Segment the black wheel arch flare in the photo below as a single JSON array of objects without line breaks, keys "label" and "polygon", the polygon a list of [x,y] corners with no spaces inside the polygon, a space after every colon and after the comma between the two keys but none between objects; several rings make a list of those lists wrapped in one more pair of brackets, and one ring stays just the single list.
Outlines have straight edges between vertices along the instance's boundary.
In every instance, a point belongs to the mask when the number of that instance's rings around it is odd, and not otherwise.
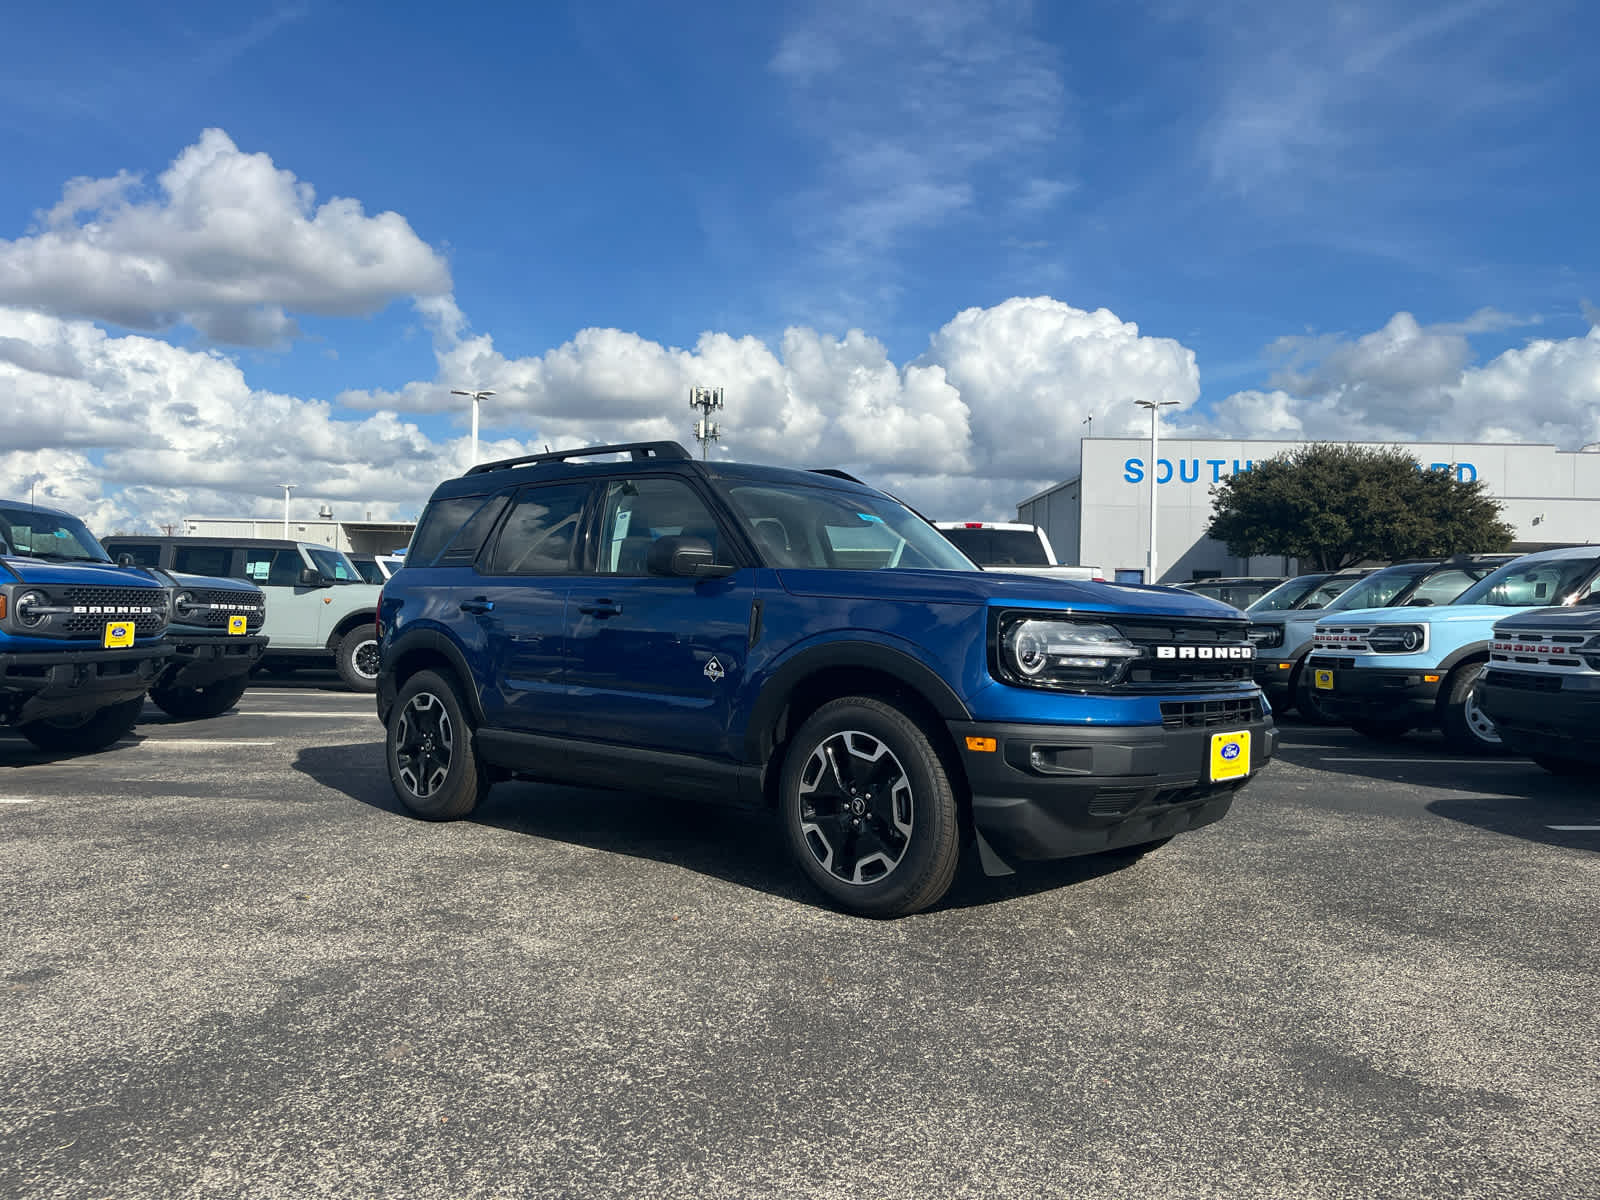
[{"label": "black wheel arch flare", "polygon": [[[454,674],[459,686],[460,698],[469,711],[474,725],[483,725],[484,717],[477,689],[473,685],[474,676],[462,652],[449,637],[434,629],[421,629],[403,632],[390,646],[380,668],[380,680],[388,680],[391,700],[404,685],[405,680],[418,671],[437,665],[441,659]],[[380,696],[384,690],[380,681]]]}]

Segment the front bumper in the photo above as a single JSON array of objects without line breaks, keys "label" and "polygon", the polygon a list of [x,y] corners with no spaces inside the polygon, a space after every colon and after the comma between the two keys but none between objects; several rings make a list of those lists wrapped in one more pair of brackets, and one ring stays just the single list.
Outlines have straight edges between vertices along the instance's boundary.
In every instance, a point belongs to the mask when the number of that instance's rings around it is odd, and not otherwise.
[{"label": "front bumper", "polygon": [[63,650],[59,652],[0,653],[0,723],[23,724],[42,719],[83,714],[144,695],[159,675],[163,664],[171,657],[174,648],[166,644],[113,650]]},{"label": "front bumper", "polygon": [[[948,722],[948,726],[962,759],[971,791],[974,824],[989,846],[1005,859],[1042,860],[1096,853],[1140,844],[1218,821],[1226,814],[1237,791],[1275,755],[1278,735],[1271,718],[1258,716],[1248,721],[1204,727],[1123,726],[1115,727]],[[1216,733],[1250,733],[1250,775],[1216,783],[1210,780],[1211,739]],[[970,749],[968,739],[993,739],[994,751]]]},{"label": "front bumper", "polygon": [[[1435,718],[1437,701],[1443,673],[1408,669],[1355,667],[1351,659],[1325,655],[1312,655],[1306,661],[1304,670],[1312,673],[1308,684],[1330,717],[1347,720],[1392,721],[1402,718],[1417,726],[1431,723]],[[1332,671],[1333,689],[1317,688],[1315,671]]]},{"label": "front bumper", "polygon": [[1582,692],[1548,687],[1547,681],[1560,685],[1561,679],[1492,667],[1477,684],[1478,703],[1483,712],[1489,716],[1506,747],[1517,754],[1600,763],[1600,692]]},{"label": "front bumper", "polygon": [[161,673],[156,686],[165,687],[203,688],[227,678],[245,674],[261,659],[268,643],[268,637],[260,635],[245,635],[169,633],[169,639],[174,651],[173,657]]}]

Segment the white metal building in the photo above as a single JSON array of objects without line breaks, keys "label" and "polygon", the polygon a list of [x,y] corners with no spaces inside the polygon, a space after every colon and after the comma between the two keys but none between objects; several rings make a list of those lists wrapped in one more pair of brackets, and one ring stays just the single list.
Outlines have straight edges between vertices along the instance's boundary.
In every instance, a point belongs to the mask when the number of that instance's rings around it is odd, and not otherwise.
[{"label": "white metal building", "polygon": [[[1515,528],[1517,550],[1600,541],[1600,452],[1561,451],[1549,444],[1357,443],[1400,448],[1426,467],[1449,470],[1464,480],[1480,480],[1503,505],[1502,518]],[[1143,580],[1149,527],[1148,438],[1091,438],[1081,442],[1082,474],[1019,502],[1017,520],[1042,526],[1063,561],[1101,566],[1109,579]],[[1221,479],[1306,443],[1257,440],[1196,440],[1161,438],[1156,472],[1159,573],[1163,582],[1179,582],[1206,575],[1277,575],[1293,572],[1296,562],[1278,557],[1245,559],[1230,555],[1225,545],[1204,536],[1211,517],[1210,487]]]},{"label": "white metal building", "polygon": [[321,544],[346,552],[377,554],[391,554],[407,547],[416,522],[343,521],[325,517],[289,521],[287,536],[282,518],[227,518],[185,517],[181,532],[189,536],[252,538],[289,538],[294,540]]}]

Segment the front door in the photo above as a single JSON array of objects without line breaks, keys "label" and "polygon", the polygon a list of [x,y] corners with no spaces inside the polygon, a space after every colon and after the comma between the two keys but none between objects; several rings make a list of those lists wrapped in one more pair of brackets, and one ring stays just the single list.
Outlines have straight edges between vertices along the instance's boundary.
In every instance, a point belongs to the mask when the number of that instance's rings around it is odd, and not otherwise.
[{"label": "front door", "polygon": [[650,475],[606,483],[600,500],[596,573],[574,577],[567,599],[568,665],[566,680],[571,733],[578,737],[689,754],[737,757],[728,726],[742,687],[755,589],[753,566],[717,580],[650,574],[647,564],[651,544],[668,535],[700,536],[710,542],[719,562],[736,562],[706,502],[683,477]]},{"label": "front door", "polygon": [[450,601],[458,612],[445,615],[463,633],[470,652],[482,655],[475,669],[483,710],[491,726],[550,734],[568,729],[568,714],[563,695],[567,595],[581,550],[578,536],[591,486],[586,483],[565,483],[522,489],[477,569],[453,571]]},{"label": "front door", "polygon": [[[262,588],[266,598],[267,613],[265,629],[273,650],[323,650],[326,640],[324,609],[330,596],[329,586],[306,586],[300,581],[301,573],[310,565],[295,547],[273,548],[256,547],[244,550],[243,577]],[[173,569],[188,569],[177,565],[176,559]]]}]

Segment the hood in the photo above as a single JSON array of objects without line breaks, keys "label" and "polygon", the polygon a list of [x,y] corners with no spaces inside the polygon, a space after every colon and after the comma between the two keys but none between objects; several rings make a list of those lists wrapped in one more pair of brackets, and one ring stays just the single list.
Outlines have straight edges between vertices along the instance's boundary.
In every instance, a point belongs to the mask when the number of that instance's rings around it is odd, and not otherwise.
[{"label": "hood", "polygon": [[1503,630],[1553,631],[1575,634],[1600,632],[1600,604],[1584,604],[1568,607],[1549,607],[1525,610],[1496,622],[1495,633],[1498,637]]},{"label": "hood", "polygon": [[1491,605],[1440,605],[1436,606],[1404,606],[1333,613],[1319,620],[1318,625],[1346,625],[1441,624],[1474,623],[1487,625],[1527,610]]},{"label": "hood", "polygon": [[18,581],[41,585],[84,586],[167,587],[166,581],[142,569],[119,567],[111,563],[83,562],[54,562],[21,556],[6,555],[0,558],[5,570],[0,571],[0,583]]},{"label": "hood", "polygon": [[229,577],[202,576],[165,570],[162,572],[169,576],[182,588],[233,591],[255,595],[263,595],[260,588],[249,582]]},{"label": "hood", "polygon": [[946,603],[978,606],[1011,605],[1123,614],[1242,620],[1244,615],[1235,607],[1176,588],[1058,579],[988,570],[971,572],[903,570],[857,571],[781,568],[776,571],[783,588],[794,595],[849,598],[867,597],[911,603]]}]

